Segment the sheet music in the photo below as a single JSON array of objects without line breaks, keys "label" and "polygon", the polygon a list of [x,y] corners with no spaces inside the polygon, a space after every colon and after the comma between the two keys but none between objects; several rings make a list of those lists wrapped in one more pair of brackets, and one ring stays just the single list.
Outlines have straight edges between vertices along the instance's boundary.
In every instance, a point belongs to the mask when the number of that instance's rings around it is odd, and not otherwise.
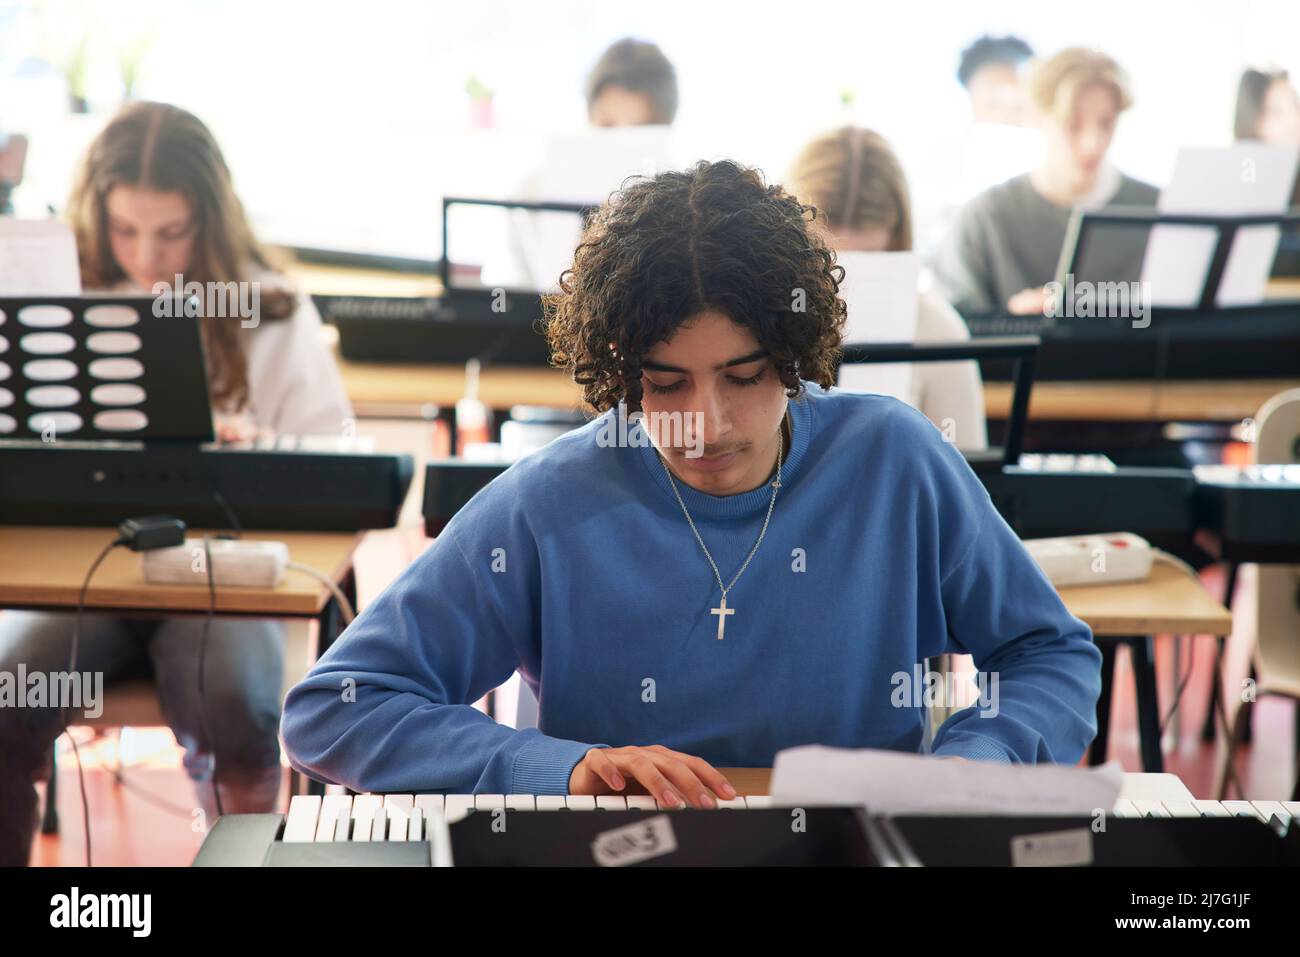
[{"label": "sheet music", "polygon": [[[1157,209],[1163,213],[1238,215],[1284,213],[1288,208],[1297,172],[1297,149],[1246,141],[1226,148],[1181,148],[1171,182],[1161,193]],[[1150,284],[1152,305],[1177,307],[1197,306],[1219,233],[1209,226],[1160,225],[1152,228],[1142,269],[1142,279]],[[1281,234],[1277,226],[1256,226],[1239,229],[1223,273],[1216,301],[1221,306],[1258,303],[1262,299]]]},{"label": "sheet music", "polygon": [[64,223],[53,220],[28,220],[0,217],[0,296],[75,296],[81,294],[80,272],[72,230]]},{"label": "sheet music", "polygon": [[771,786],[773,800],[782,804],[865,804],[872,813],[903,814],[975,813],[997,815],[1039,814],[1091,816],[1098,808],[1110,813],[1119,796],[1123,772],[1116,762],[1093,769],[1059,765],[1021,765],[943,760],[936,757],[872,749],[847,749],[811,745],[784,750],[776,756]]},{"label": "sheet music", "polygon": [[[846,273],[840,290],[848,309],[846,342],[914,342],[916,334],[918,309],[919,258],[914,252],[844,252],[836,256]],[[838,385],[848,391],[890,395],[914,405],[913,365],[906,363],[844,365],[840,371]]]}]

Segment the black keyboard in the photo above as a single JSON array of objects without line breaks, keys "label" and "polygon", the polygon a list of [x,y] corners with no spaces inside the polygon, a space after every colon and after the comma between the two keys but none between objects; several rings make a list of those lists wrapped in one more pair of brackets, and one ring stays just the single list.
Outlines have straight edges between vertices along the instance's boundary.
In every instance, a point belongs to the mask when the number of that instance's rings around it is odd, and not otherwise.
[{"label": "black keyboard", "polygon": [[298,450],[273,450],[153,446],[148,447],[93,444],[43,445],[39,443],[0,444],[0,524],[115,526],[130,516],[161,513],[172,515],[195,527],[230,528],[232,515],[241,527],[274,530],[349,531],[394,526],[415,469],[410,455]]}]

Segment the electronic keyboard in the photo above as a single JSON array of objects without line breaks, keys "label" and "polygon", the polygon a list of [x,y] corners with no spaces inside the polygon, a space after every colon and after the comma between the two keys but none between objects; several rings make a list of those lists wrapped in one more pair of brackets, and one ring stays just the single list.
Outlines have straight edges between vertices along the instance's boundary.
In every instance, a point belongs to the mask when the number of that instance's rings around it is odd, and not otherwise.
[{"label": "electronic keyboard", "polygon": [[214,447],[185,444],[0,442],[0,524],[115,526],[130,516],[163,513],[178,517],[193,527],[224,528],[232,525],[269,530],[350,531],[394,526],[414,473],[412,456],[344,451],[346,443],[283,436],[244,447]]},{"label": "electronic keyboard", "polygon": [[1195,467],[1195,511],[1200,519],[1200,526],[1210,532],[1216,557],[1236,562],[1283,563],[1300,563],[1300,464],[1239,466],[1221,465]]},{"label": "electronic keyboard", "polygon": [[[287,815],[229,815],[219,819],[195,858],[194,866],[426,866],[510,864],[690,863],[695,864],[866,864],[870,863],[1009,864],[1016,836],[1087,830],[1095,864],[1300,864],[1300,801],[1118,800],[1104,832],[1095,835],[1092,819],[950,815],[890,817],[873,816],[852,805],[795,808],[766,796],[744,796],[720,802],[717,810],[667,809],[650,796],[509,795],[499,794],[294,795]],[[659,858],[630,859],[644,841],[674,848]],[[790,841],[792,813],[807,814],[804,845]]]}]

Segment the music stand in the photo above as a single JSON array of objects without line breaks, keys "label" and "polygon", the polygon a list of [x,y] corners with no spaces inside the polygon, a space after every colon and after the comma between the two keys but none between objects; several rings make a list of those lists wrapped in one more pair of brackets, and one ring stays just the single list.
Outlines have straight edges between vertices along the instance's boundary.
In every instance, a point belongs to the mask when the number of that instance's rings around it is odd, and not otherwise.
[{"label": "music stand", "polygon": [[992,337],[975,341],[928,344],[906,343],[847,343],[835,371],[838,377],[839,366],[845,364],[937,362],[1008,358],[1013,360],[1013,394],[1003,446],[984,451],[963,453],[975,471],[998,470],[1004,466],[1017,464],[1020,457],[1032,386],[1036,356],[1041,340],[1036,336],[1016,337]]}]

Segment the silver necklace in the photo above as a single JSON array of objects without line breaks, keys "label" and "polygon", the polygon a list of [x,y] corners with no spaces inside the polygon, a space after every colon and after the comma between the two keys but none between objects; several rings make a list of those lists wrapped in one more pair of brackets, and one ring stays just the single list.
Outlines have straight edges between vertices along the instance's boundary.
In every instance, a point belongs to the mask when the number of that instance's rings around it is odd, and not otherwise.
[{"label": "silver necklace", "polygon": [[677,488],[675,480],[663,454],[659,456],[675,496],[692,530],[714,573],[721,595],[720,606],[711,609],[710,613],[718,617],[717,640],[724,640],[726,618],[735,613],[735,609],[727,606],[727,595],[747,568],[762,542],[766,533],[781,482],[784,442],[784,427],[778,433],[778,450],[776,476],[770,483],[772,490],[767,511],[759,536],[742,565],[729,584],[724,585],[717,565],[705,544]]}]

